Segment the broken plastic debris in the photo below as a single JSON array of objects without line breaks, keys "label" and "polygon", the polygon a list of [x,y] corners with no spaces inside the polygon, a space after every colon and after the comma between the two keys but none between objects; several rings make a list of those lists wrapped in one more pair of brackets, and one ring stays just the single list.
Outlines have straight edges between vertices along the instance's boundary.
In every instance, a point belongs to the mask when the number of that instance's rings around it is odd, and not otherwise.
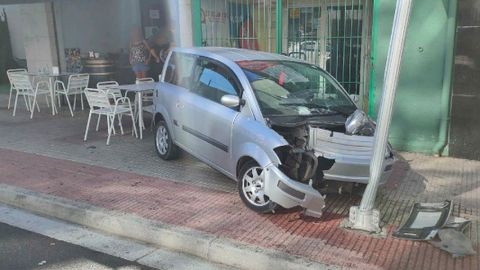
[{"label": "broken plastic debris", "polygon": [[437,231],[445,225],[449,219],[452,207],[451,201],[447,200],[441,203],[415,203],[407,220],[403,226],[392,235],[395,237],[413,240],[430,240],[436,235]]},{"label": "broken plastic debris", "polygon": [[445,226],[442,227],[446,229],[447,228],[456,229],[456,230],[461,232],[465,232],[466,228],[467,228],[471,225],[471,221],[468,220],[464,218],[458,217],[451,217]]},{"label": "broken plastic debris", "polygon": [[459,217],[450,217],[451,211],[453,204],[449,200],[442,203],[415,203],[407,220],[403,226],[397,231],[393,233],[393,236],[412,240],[428,240],[432,245],[453,255],[453,258],[476,254],[471,242],[464,233],[471,223],[469,220]]},{"label": "broken plastic debris", "polygon": [[440,249],[448,252],[453,255],[454,258],[458,257],[462,257],[468,255],[472,255],[476,254],[472,246],[471,240],[467,238],[463,232],[453,228],[445,228],[438,231],[437,237],[433,240],[429,242],[434,246]]}]

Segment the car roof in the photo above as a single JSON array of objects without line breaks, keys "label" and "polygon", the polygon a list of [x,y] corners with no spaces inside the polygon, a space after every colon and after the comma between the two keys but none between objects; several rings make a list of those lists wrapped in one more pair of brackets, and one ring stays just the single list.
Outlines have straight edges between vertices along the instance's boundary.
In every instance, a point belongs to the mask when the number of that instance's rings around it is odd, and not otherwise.
[{"label": "car roof", "polygon": [[210,57],[213,55],[216,55],[230,60],[234,62],[242,61],[257,60],[278,60],[289,61],[304,62],[300,60],[290,57],[284,55],[259,51],[245,49],[224,47],[194,47],[190,48],[175,48],[174,51],[188,53]]}]

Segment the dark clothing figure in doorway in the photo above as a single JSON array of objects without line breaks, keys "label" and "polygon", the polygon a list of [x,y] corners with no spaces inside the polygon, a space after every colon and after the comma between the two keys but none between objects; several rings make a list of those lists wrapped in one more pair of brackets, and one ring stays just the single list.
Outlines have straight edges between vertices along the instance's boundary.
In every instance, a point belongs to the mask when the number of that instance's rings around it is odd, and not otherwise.
[{"label": "dark clothing figure in doorway", "polygon": [[162,73],[165,61],[171,46],[172,39],[171,36],[172,36],[169,30],[160,31],[160,33],[148,40],[148,44],[158,57],[159,57],[160,61],[151,61],[149,67],[150,69],[148,73],[150,77],[154,78],[156,81],[159,79],[159,75]]}]

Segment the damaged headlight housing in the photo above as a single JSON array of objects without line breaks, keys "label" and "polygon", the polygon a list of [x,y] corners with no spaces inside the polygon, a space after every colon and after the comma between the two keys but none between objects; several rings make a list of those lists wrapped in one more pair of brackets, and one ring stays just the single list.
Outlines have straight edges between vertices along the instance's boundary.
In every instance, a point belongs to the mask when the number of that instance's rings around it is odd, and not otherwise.
[{"label": "damaged headlight housing", "polygon": [[[358,109],[348,117],[345,123],[346,134],[350,135],[373,136],[374,134],[376,125],[366,114],[366,113]],[[385,158],[393,158],[393,149],[389,142],[385,153]]]},{"label": "damaged headlight housing", "polygon": [[345,130],[347,135],[373,136],[374,134],[375,129],[375,125],[373,121],[366,115],[366,113],[361,110],[358,109],[348,117],[345,123]]}]

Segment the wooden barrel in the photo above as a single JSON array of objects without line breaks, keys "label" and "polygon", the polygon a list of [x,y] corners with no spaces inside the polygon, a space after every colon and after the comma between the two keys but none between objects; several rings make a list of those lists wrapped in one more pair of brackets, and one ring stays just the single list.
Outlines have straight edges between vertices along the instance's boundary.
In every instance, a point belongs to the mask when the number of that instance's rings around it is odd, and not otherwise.
[{"label": "wooden barrel", "polygon": [[90,74],[89,87],[96,88],[96,84],[101,81],[114,80],[114,67],[112,61],[106,59],[102,59],[86,58],[83,62],[83,72]]}]

